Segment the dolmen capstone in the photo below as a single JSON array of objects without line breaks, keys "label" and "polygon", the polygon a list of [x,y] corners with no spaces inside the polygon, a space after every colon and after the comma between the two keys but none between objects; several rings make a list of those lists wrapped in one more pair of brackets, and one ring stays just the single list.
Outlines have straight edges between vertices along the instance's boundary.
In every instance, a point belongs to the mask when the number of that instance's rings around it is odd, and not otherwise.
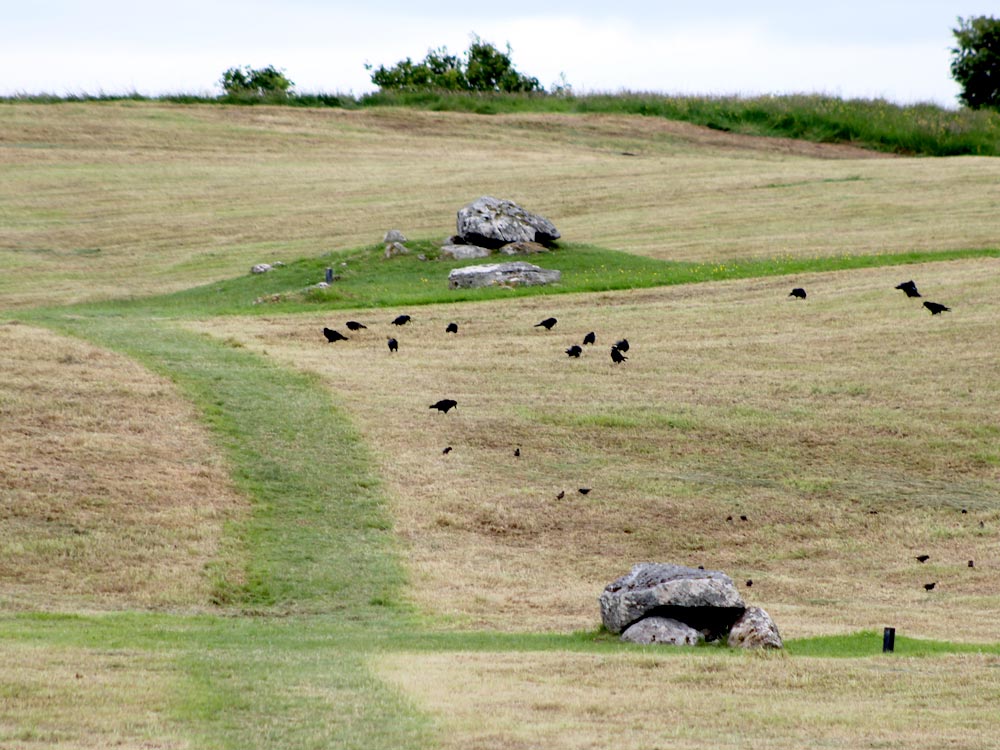
[{"label": "dolmen capstone", "polygon": [[750,648],[756,647],[781,648],[782,642],[776,626],[764,610],[758,607],[747,608],[731,578],[723,572],[691,568],[667,563],[644,562],[635,565],[629,573],[607,585],[599,598],[602,620],[607,630],[635,643],[659,643],[679,645],[695,645],[702,640],[712,641],[726,639],[730,646]]},{"label": "dolmen capstone", "polygon": [[452,269],[449,274],[448,283],[450,289],[492,286],[506,286],[510,287],[543,285],[558,282],[561,278],[561,271],[547,269],[522,261],[513,261],[504,263],[469,266]]},{"label": "dolmen capstone", "polygon": [[524,242],[534,242],[547,246],[559,239],[561,235],[550,220],[528,211],[510,200],[503,200],[488,196],[483,196],[458,210],[457,216],[457,236],[463,244],[475,245],[491,249],[497,249],[509,243]]}]

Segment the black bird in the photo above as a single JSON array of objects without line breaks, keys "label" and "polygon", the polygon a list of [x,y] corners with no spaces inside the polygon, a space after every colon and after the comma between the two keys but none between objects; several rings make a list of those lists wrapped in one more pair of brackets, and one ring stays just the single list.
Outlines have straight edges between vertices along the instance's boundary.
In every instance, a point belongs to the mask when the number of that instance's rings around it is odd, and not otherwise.
[{"label": "black bird", "polygon": [[556,499],[559,500],[563,499],[565,496],[565,492],[566,491],[562,490],[557,494]]},{"label": "black bird", "polygon": [[726,519],[727,522],[731,522],[733,521],[733,517],[732,515],[728,515]]},{"label": "black bird", "polygon": [[926,562],[929,558],[930,556],[926,554],[921,554],[923,555],[916,556],[915,558],[918,562],[922,563]]},{"label": "black bird", "polygon": [[592,345],[596,343],[596,334],[593,330],[585,335],[583,342],[584,345]]},{"label": "black bird", "polygon": [[612,347],[610,351],[610,355],[612,360],[616,364],[622,363],[628,359],[617,347]]},{"label": "black bird", "polygon": [[391,353],[398,351],[398,343],[397,339],[393,338],[388,338],[388,347]]},{"label": "black bird", "polygon": [[436,409],[446,414],[451,409],[457,407],[457,401],[450,399],[443,399],[429,406],[430,409]]},{"label": "black bird", "polygon": [[446,333],[450,333],[457,334],[458,330],[458,326],[456,322],[452,322],[447,325],[446,329]]},{"label": "black bird", "polygon": [[944,305],[929,301],[924,301],[923,306],[930,311],[932,315],[936,315],[946,311],[950,311],[952,309]]},{"label": "black bird", "polygon": [[347,321],[346,326],[349,330],[353,331],[357,331],[362,329],[366,329],[368,327],[357,321]]},{"label": "black bird", "polygon": [[349,339],[338,331],[324,327],[323,329],[323,333],[329,344],[338,341],[345,341]]},{"label": "black bird", "polygon": [[918,291],[914,281],[910,280],[911,281],[904,282],[896,286],[895,289],[903,291],[907,297],[912,298],[920,297],[922,296]]},{"label": "black bird", "polygon": [[582,352],[582,348],[578,345],[573,345],[564,351],[570,357],[575,358],[579,358]]},{"label": "black bird", "polygon": [[553,317],[549,317],[536,324],[532,327],[543,327],[547,330],[551,330],[557,323],[557,319]]},{"label": "black bird", "polygon": [[748,517],[745,515],[741,515],[739,518],[741,522],[746,522],[748,521]]},{"label": "black bird", "polygon": [[969,568],[973,568],[974,566],[974,562],[973,560],[969,560],[968,562],[968,566]]},{"label": "black bird", "polygon": [[933,583],[928,583],[923,585],[924,589],[929,592],[935,588],[937,582],[931,582]]},{"label": "black bird", "polygon": [[392,322],[393,325],[400,326],[404,325],[411,321],[411,316],[403,314],[396,317]]},{"label": "black bird", "polygon": [[966,508],[964,508],[960,510],[961,514],[967,514],[968,512]]},{"label": "black bird", "polygon": [[794,297],[798,299],[806,299],[807,295],[806,291],[802,288],[793,288],[789,295]]},{"label": "black bird", "polygon": [[752,587],[753,583],[752,579],[747,579],[746,582],[746,587]]},{"label": "black bird", "polygon": [[442,454],[446,455],[450,453],[453,449],[452,446],[447,446],[447,447],[443,449]]},{"label": "black bird", "polygon": [[578,491],[579,493],[584,495],[588,494],[591,490],[591,488],[579,488]]},{"label": "black bird", "polygon": [[519,446],[518,448],[515,448],[514,455],[516,457],[520,457],[521,454]]},{"label": "black bird", "polygon": [[629,351],[630,346],[627,339],[623,339],[619,341],[613,346],[622,352],[626,352]]}]

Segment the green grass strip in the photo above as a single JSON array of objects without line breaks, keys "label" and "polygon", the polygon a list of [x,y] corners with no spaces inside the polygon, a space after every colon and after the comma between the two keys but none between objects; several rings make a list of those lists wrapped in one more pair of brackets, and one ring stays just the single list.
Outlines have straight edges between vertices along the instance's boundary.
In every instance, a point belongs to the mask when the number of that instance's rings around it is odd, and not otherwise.
[{"label": "green grass strip", "polygon": [[[563,279],[555,285],[515,288],[447,289],[447,279],[450,269],[500,260],[496,258],[462,262],[438,260],[436,243],[422,241],[411,243],[412,254],[385,260],[378,246],[299,260],[265,274],[240,276],[167,295],[129,300],[116,300],[67,309],[107,315],[153,315],[183,318],[230,314],[252,315],[362,308],[393,308],[466,301],[483,301],[518,297],[622,290],[694,283],[871,268],[987,257],[1000,257],[1000,248],[990,248],[809,257],[781,256],[716,263],[664,261],[589,245],[566,243],[551,252],[527,257],[528,261],[545,268],[561,270]],[[341,277],[326,289],[315,288],[316,283],[323,280],[326,268],[333,268]],[[422,253],[428,260],[416,258]]]},{"label": "green grass strip", "polygon": [[228,531],[246,562],[246,581],[218,580],[215,588],[217,603],[248,608],[276,608],[290,612],[338,612],[358,622],[378,621],[407,609],[401,602],[405,573],[395,555],[385,497],[369,456],[355,430],[317,378],[282,368],[253,353],[221,343],[206,336],[137,318],[113,317],[50,319],[49,324],[130,356],[172,379],[202,412],[228,458],[234,483],[253,503],[249,518]]}]

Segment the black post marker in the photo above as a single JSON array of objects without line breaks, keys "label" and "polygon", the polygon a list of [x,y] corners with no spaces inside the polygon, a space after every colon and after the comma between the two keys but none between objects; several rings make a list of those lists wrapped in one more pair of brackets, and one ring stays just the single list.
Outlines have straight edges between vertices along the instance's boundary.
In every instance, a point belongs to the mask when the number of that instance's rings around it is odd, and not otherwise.
[{"label": "black post marker", "polygon": [[333,268],[325,268],[325,280],[327,284],[331,284],[333,281]]},{"label": "black post marker", "polygon": [[883,647],[882,649],[883,653],[890,653],[894,651],[895,628],[889,627],[885,627],[883,635]]}]

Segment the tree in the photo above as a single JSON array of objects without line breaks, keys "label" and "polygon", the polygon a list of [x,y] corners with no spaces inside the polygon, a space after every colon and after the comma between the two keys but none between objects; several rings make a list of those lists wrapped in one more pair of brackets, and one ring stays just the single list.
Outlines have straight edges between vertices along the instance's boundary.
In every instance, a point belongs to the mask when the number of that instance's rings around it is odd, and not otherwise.
[{"label": "tree", "polygon": [[972,109],[989,108],[1000,109],[1000,20],[985,16],[958,18],[959,26],[953,30],[958,46],[951,50],[954,55],[951,65],[952,77],[963,87],[959,99]]},{"label": "tree", "polygon": [[283,72],[270,65],[264,68],[255,69],[248,66],[230,68],[224,72],[220,82],[226,95],[242,97],[286,97],[294,84]]},{"label": "tree", "polygon": [[[449,54],[445,47],[429,51],[424,60],[416,64],[409,57],[389,69],[382,65],[371,73],[371,82],[383,89],[421,90],[522,92],[543,91],[537,78],[525,76],[515,69],[511,60],[512,49],[508,43],[505,53],[476,35],[463,59]],[[374,67],[366,63],[365,68],[371,72]]]}]

